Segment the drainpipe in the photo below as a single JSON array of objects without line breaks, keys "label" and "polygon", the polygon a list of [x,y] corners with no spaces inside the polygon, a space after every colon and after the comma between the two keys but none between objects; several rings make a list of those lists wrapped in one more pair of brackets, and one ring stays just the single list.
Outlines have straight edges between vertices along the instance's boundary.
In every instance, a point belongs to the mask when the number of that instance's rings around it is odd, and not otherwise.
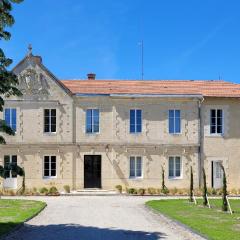
[{"label": "drainpipe", "polygon": [[202,179],[202,175],[203,159],[203,144],[204,140],[203,136],[204,128],[203,130],[204,125],[202,123],[202,104],[204,101],[204,97],[202,97],[202,99],[198,101],[198,109],[199,125],[199,141],[198,158],[198,162],[199,170],[198,168],[199,180],[199,188],[201,187]]}]

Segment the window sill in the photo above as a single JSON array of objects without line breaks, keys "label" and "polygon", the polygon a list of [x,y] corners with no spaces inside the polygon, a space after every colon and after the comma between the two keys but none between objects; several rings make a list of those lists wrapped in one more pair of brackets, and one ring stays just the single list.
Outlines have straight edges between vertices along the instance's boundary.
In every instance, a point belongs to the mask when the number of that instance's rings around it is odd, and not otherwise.
[{"label": "window sill", "polygon": [[210,135],[205,135],[206,137],[210,137],[215,138],[213,137],[219,138],[223,138],[224,136],[224,134],[208,134]]},{"label": "window sill", "polygon": [[174,136],[179,136],[183,134],[181,133],[169,133],[169,135]]},{"label": "window sill", "polygon": [[43,176],[44,181],[45,180],[52,179],[56,179],[57,177],[58,176],[46,177],[48,176]]},{"label": "window sill", "polygon": [[100,135],[100,132],[88,132],[90,133],[85,132],[85,133],[87,136],[91,136]]},{"label": "window sill", "polygon": [[168,177],[168,180],[171,180],[169,181],[174,180],[182,180],[184,178],[182,177]]},{"label": "window sill", "polygon": [[46,136],[56,136],[57,134],[57,132],[48,132],[50,133],[47,132],[42,133]]},{"label": "window sill", "polygon": [[129,177],[129,180],[143,180],[143,176],[139,177]]}]

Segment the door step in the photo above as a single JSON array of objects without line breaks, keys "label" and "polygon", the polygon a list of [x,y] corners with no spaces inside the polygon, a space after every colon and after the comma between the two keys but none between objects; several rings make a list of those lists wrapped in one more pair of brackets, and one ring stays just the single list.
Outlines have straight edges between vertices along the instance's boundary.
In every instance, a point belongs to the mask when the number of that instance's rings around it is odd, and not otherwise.
[{"label": "door step", "polygon": [[61,193],[61,195],[66,196],[114,196],[120,194],[117,191],[113,190],[96,189],[92,189],[92,188],[90,189],[83,189],[72,191],[69,193]]}]

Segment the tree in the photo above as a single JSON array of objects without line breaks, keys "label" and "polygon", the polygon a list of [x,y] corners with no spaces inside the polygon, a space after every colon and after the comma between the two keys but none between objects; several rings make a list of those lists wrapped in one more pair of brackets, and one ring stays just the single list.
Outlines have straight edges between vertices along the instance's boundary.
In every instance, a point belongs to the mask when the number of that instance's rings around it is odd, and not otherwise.
[{"label": "tree", "polygon": [[169,192],[168,189],[165,184],[165,172],[163,166],[162,167],[162,187],[161,191],[162,193],[167,194]]},{"label": "tree", "polygon": [[222,211],[228,211],[228,207],[227,196],[227,183],[225,170],[223,165],[221,165],[221,167],[223,174],[223,180],[222,195]]},{"label": "tree", "polygon": [[24,168],[22,168],[16,164],[14,163],[8,163],[10,164],[3,166],[5,167],[1,166],[0,167],[0,177],[4,178],[5,180],[8,176],[9,171],[11,171],[15,176],[19,176],[23,177],[22,185],[21,189],[21,193],[24,193],[25,191],[25,173]]},{"label": "tree", "polygon": [[208,205],[207,196],[207,191],[206,176],[205,170],[206,169],[202,168],[203,176],[203,190],[202,194],[203,198],[203,205],[206,206]]},{"label": "tree", "polygon": [[191,165],[190,172],[190,188],[189,192],[190,190],[189,195],[189,201],[192,202],[193,202],[193,172],[192,167]]},{"label": "tree", "polygon": [[[17,76],[12,72],[7,69],[11,64],[12,63],[12,59],[6,57],[3,50],[0,47],[0,111],[3,111],[4,102],[3,97],[18,96],[22,96],[21,92],[17,89],[18,81]],[[14,18],[11,14],[13,4],[22,2],[24,0],[1,0],[0,3],[0,40],[10,40],[11,36],[9,32],[5,30],[7,27],[11,27],[14,23],[15,22]],[[10,135],[14,135],[14,131],[8,126],[7,125],[5,121],[0,119],[0,132],[2,132],[6,133]],[[0,144],[4,144],[6,143],[4,138],[0,135]]]}]

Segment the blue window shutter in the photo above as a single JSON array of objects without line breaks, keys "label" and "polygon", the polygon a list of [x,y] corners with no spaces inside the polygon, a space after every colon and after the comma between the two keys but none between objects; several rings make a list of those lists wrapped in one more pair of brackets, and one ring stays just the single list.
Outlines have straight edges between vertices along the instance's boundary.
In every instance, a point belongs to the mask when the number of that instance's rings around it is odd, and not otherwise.
[{"label": "blue window shutter", "polygon": [[180,110],[175,110],[175,133],[180,133],[181,131],[181,121]]},{"label": "blue window shutter", "polygon": [[10,126],[11,123],[10,118],[10,109],[8,108],[6,108],[4,112],[4,118],[7,125]]},{"label": "blue window shutter", "polygon": [[169,110],[169,133],[174,133],[174,110]]},{"label": "blue window shutter", "polygon": [[87,133],[91,133],[92,131],[92,110],[91,109],[87,109],[86,114],[86,131]]},{"label": "blue window shutter", "polygon": [[99,109],[93,109],[93,125],[92,129],[93,127],[93,132],[95,133],[99,132]]},{"label": "blue window shutter", "polygon": [[140,133],[141,131],[142,133],[142,110],[136,110],[136,122],[137,120],[136,132]]},{"label": "blue window shutter", "polygon": [[135,110],[131,109],[130,112],[130,133],[135,133],[135,124],[136,126],[135,117]]},{"label": "blue window shutter", "polygon": [[12,125],[11,128],[16,132],[17,118],[17,116],[16,109],[11,109],[12,111],[11,121]]}]

